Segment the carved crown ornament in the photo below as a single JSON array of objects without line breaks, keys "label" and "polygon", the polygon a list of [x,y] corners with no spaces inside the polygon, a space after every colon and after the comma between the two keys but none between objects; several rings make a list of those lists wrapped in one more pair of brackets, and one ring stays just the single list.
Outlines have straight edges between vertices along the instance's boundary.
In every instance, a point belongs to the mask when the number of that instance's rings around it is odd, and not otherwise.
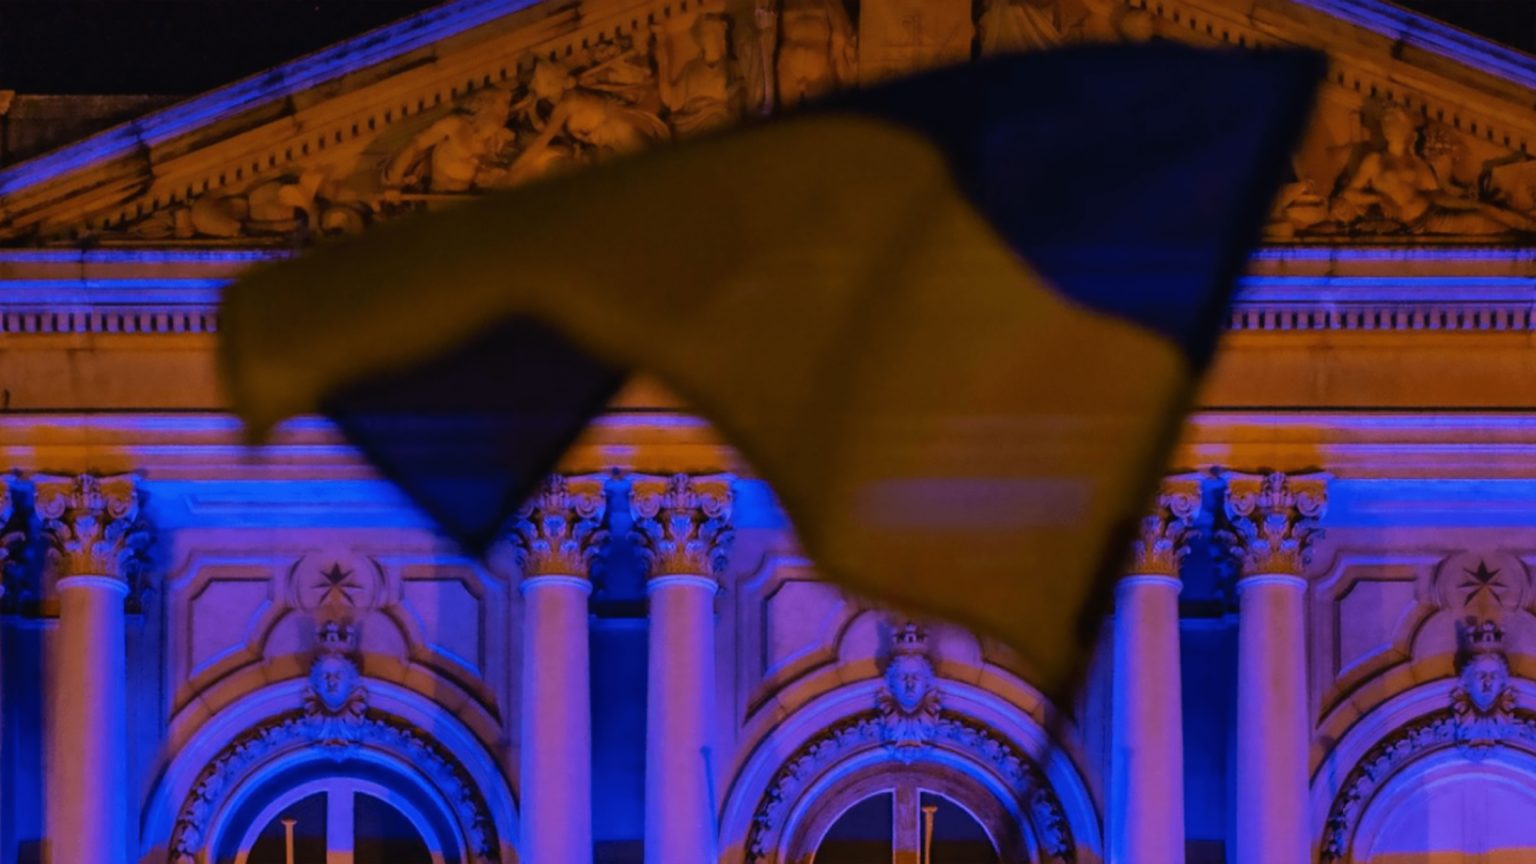
[{"label": "carved crown ornament", "polygon": [[232,789],[279,756],[301,750],[319,751],[340,762],[366,749],[387,753],[413,766],[454,806],[452,816],[460,823],[476,864],[500,861],[500,851],[493,820],[483,795],[457,757],[424,730],[370,706],[357,659],[357,631],[334,620],[320,624],[308,683],[300,706],[270,718],[246,731],[217,754],[199,774],[178,812],[167,857],[169,864],[194,864],[205,859],[204,851],[213,838],[208,836],[209,823]]},{"label": "carved crown ornament", "polygon": [[1406,766],[1434,752],[1454,747],[1468,760],[1480,761],[1500,747],[1512,747],[1536,756],[1536,714],[1516,707],[1516,692],[1512,685],[1502,629],[1492,620],[1469,618],[1456,624],[1459,647],[1455,664],[1459,684],[1451,691],[1448,706],[1405,724],[1373,746],[1346,777],[1332,803],[1325,824],[1320,860],[1326,863],[1353,861],[1351,847],[1361,815],[1386,782]]},{"label": "carved crown ornament", "polygon": [[[410,59],[422,22],[402,22],[379,36],[400,43],[399,56],[370,55],[378,70],[368,81],[323,83],[331,92],[309,107],[274,112],[273,106],[306,101],[285,90],[209,94],[195,101],[202,124],[157,116],[156,133],[187,153],[151,163],[147,153],[123,147],[105,169],[102,177],[23,185],[0,214],[0,236],[15,244],[284,245],[358,233],[376,223],[494,189],[504,188],[796,105],[829,92],[978,56],[1092,42],[1164,39],[1207,45],[1215,38],[1238,48],[1319,44],[1315,27],[1280,8],[1262,26],[1216,2],[1169,2],[1142,6],[1117,0],[982,0],[972,4],[884,0],[702,0],[688,5],[614,1],[552,8],[541,21],[493,35],[428,75]],[[1325,116],[1295,155],[1292,179],[1281,192],[1267,227],[1272,240],[1414,242],[1438,238],[1522,238],[1536,231],[1536,162],[1524,152],[1536,129],[1523,126],[1524,105],[1484,110],[1476,92],[1405,57],[1342,56],[1317,111]],[[1428,76],[1439,79],[1416,90],[1403,82]],[[336,67],[357,62],[337,47]]]},{"label": "carved crown ornament", "polygon": [[634,523],[630,533],[641,553],[649,576],[693,575],[715,577],[724,571],[734,538],[731,519],[734,501],[731,475],[693,476],[678,474],[667,477],[636,474],[631,481],[630,508]]},{"label": "carved crown ornament", "polygon": [[887,749],[900,762],[911,764],[933,746],[941,705],[934,666],[929,653],[929,638],[925,629],[913,621],[892,628],[890,649],[883,669],[884,684],[877,693],[876,702],[883,726],[883,736]]},{"label": "carved crown ornament", "polygon": [[570,477],[555,474],[547,477],[536,494],[514,514],[509,534],[514,552],[526,578],[551,575],[587,577],[595,561],[603,555],[609,533],[604,521],[606,510],[605,476],[595,474]]},{"label": "carved crown ornament", "polygon": [[1301,576],[1311,560],[1313,545],[1324,533],[1319,523],[1326,511],[1328,473],[1287,474],[1278,472],[1249,473],[1222,472],[1226,485],[1224,504],[1225,521],[1215,536],[1238,563],[1241,577],[1275,574]]},{"label": "carved crown ornament", "polygon": [[138,604],[143,588],[142,577],[152,536],[140,512],[142,492],[134,475],[95,476],[84,474],[72,476],[37,475],[32,478],[33,506],[46,547],[45,568],[53,580],[79,576],[104,577],[123,581],[128,588],[130,608]]}]

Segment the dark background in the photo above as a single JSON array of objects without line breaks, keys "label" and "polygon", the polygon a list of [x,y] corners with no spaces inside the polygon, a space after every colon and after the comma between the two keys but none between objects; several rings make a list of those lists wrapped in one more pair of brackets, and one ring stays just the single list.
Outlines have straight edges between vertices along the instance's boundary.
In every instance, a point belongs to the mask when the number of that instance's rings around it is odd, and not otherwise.
[{"label": "dark background", "polygon": [[[440,0],[0,0],[0,88],[27,94],[157,94],[192,95],[207,91],[438,4]],[[1536,0],[1407,0],[1403,5],[1528,53],[1536,53]]]}]

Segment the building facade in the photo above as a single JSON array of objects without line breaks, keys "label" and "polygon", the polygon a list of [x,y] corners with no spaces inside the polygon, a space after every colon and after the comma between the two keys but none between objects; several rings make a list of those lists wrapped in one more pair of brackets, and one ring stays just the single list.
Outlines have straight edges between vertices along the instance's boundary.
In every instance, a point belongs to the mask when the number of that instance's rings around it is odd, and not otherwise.
[{"label": "building facade", "polygon": [[[1536,218],[1536,61],[1375,0],[862,0],[460,0],[0,171],[0,561],[0,862],[649,862],[655,864],[890,861],[1514,863],[1536,858]],[[1326,50],[1331,64],[1317,113],[1231,315],[1218,359],[1135,549],[1091,674],[1074,705],[1050,705],[1005,646],[944,622],[913,620],[821,581],[769,489],[715,431],[654,383],[637,379],[576,445],[483,561],[460,556],[324,422],[301,418],[248,448],[215,378],[219,288],[241,271],[404,215],[798,104],[825,91],[1000,51],[1149,38],[1247,50],[1299,44]]]}]

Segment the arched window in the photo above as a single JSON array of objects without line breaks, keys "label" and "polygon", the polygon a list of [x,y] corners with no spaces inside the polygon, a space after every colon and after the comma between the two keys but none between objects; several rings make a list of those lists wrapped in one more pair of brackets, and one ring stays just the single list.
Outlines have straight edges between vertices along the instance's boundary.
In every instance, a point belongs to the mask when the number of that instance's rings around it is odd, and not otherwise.
[{"label": "arched window", "polygon": [[443,864],[444,860],[434,829],[409,801],[379,785],[349,778],[308,782],[270,803],[252,822],[236,851],[235,864],[288,864],[288,833],[293,832],[293,864]]},{"label": "arched window", "polygon": [[1439,862],[1479,862],[1485,864],[1522,864],[1536,860],[1536,757],[1504,748],[1473,762],[1450,748],[1410,764],[1371,800],[1361,817],[1351,859],[1358,864],[1435,864]]},{"label": "arched window", "polygon": [[930,864],[1012,864],[1030,860],[1016,821],[988,791],[956,771],[928,764],[922,768],[886,767],[863,771],[833,786],[809,809],[793,847],[792,861],[808,864],[886,864],[926,861]]}]

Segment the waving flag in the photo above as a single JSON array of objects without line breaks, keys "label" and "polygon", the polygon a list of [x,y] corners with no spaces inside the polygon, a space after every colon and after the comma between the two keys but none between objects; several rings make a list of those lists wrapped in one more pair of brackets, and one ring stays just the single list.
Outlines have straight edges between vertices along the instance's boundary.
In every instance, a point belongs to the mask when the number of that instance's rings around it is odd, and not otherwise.
[{"label": "waving flag", "polygon": [[710,420],[776,490],[806,547],[828,577],[867,594],[1002,637],[1030,662],[1043,689],[1056,694],[1072,683],[1131,535],[1210,357],[1222,312],[1303,124],[1322,63],[1300,52],[1220,53],[1154,45],[1098,47],[994,59],[841,95],[805,111],[380,227],[355,242],[252,273],[227,291],[222,312],[224,381],[235,408],[258,436],[289,415],[323,412],[469,551],[479,551],[632,371],[653,375]]}]

